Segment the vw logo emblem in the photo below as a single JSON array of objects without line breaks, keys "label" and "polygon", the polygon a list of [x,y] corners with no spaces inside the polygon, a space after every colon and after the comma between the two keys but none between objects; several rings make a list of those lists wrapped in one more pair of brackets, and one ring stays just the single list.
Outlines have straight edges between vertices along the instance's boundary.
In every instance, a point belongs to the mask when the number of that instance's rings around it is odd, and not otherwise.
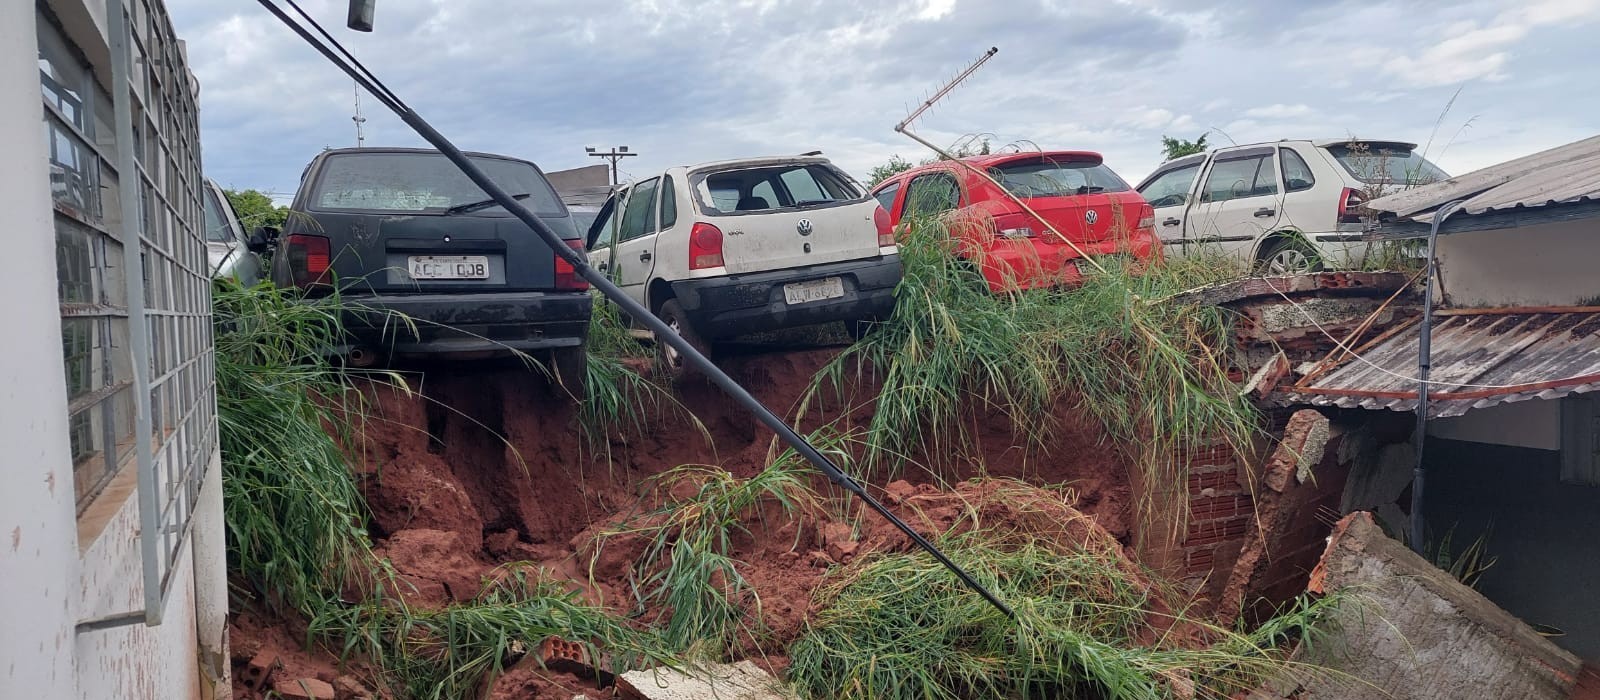
[{"label": "vw logo emblem", "polygon": [[803,236],[809,236],[813,231],[813,224],[809,219],[803,218],[797,222],[797,232]]},{"label": "vw logo emblem", "polygon": [[1085,212],[1085,220],[1088,224],[1092,225],[1096,223],[1098,219],[1098,215],[1097,211],[1091,209]]}]

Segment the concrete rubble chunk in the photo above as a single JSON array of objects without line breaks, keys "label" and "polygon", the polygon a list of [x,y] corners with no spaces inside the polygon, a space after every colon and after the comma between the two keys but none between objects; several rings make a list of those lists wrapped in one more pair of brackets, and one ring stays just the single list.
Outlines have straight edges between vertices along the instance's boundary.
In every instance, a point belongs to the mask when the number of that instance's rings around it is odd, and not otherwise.
[{"label": "concrete rubble chunk", "polygon": [[732,664],[715,665],[693,670],[691,674],[664,668],[630,672],[618,678],[618,697],[627,700],[685,700],[709,698],[720,700],[790,700],[792,697],[773,676],[747,660]]},{"label": "concrete rubble chunk", "polygon": [[1392,698],[1398,688],[1411,700],[1456,700],[1462,698],[1517,698],[1523,700],[1568,700],[1581,668],[1580,660],[1539,635],[1535,630],[1385,534],[1368,512],[1357,512],[1345,517],[1336,526],[1309,587],[1312,592],[1343,592],[1347,597],[1324,629],[1326,636],[1297,653],[1297,661],[1326,669],[1315,673],[1299,668],[1250,695],[1250,700],[1376,700]]},{"label": "concrete rubble chunk", "polygon": [[324,681],[314,678],[303,678],[292,680],[281,680],[273,683],[273,691],[278,695],[287,700],[335,700],[336,692],[332,685]]}]

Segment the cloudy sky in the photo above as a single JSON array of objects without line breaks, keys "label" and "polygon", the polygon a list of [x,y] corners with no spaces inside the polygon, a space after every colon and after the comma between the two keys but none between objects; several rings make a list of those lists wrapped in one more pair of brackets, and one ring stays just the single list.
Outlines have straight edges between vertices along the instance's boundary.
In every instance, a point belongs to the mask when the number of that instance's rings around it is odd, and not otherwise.
[{"label": "cloudy sky", "polygon": [[[894,153],[918,159],[927,154],[891,129],[912,107],[992,45],[1000,53],[916,126],[940,144],[983,133],[999,144],[1028,141],[1045,148],[1100,150],[1127,180],[1137,181],[1159,163],[1162,134],[1192,138],[1209,131],[1212,144],[1350,135],[1431,143],[1430,157],[1453,175],[1595,134],[1600,105],[1594,62],[1600,0],[1303,2],[1284,0],[378,0],[374,34],[345,31],[342,1],[301,2],[395,91],[463,148],[517,155],[554,170],[593,164],[582,147],[627,145],[642,155],[624,162],[624,178],[695,161],[819,150],[859,177]],[[325,146],[354,146],[353,84],[249,0],[167,0],[201,87],[204,161],[208,174],[226,187],[257,188],[288,199],[307,160]],[[405,126],[367,98],[367,145],[420,145]]]}]

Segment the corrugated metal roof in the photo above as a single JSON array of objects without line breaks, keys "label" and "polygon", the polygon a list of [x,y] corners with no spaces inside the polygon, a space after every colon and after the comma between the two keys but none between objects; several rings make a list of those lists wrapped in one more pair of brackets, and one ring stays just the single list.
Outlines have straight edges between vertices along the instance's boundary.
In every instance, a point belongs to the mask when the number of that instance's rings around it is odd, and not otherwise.
[{"label": "corrugated metal roof", "polygon": [[1422,221],[1431,220],[1430,212],[1448,202],[1460,199],[1466,200],[1461,213],[1469,216],[1511,209],[1575,203],[1600,199],[1600,135],[1590,138],[1377,199],[1368,204],[1371,209],[1393,213],[1402,218],[1412,217]]},{"label": "corrugated metal roof", "polygon": [[[1553,398],[1600,389],[1600,308],[1567,309],[1498,309],[1437,312],[1432,335],[1432,368],[1430,380],[1431,417],[1457,416],[1475,408],[1536,398]],[[1416,406],[1420,323],[1415,321],[1378,337],[1357,351],[1361,359],[1348,359],[1322,377],[1311,376],[1307,386],[1282,387],[1272,396],[1277,405],[1312,405],[1414,411]]]}]

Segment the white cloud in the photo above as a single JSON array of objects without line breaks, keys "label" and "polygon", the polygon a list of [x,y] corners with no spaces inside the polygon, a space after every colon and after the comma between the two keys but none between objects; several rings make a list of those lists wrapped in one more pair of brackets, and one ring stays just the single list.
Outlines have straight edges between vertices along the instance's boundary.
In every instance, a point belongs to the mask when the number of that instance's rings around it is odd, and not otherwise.
[{"label": "white cloud", "polygon": [[1484,22],[1462,21],[1451,24],[1439,35],[1439,42],[1417,53],[1398,51],[1381,52],[1380,69],[1412,88],[1457,84],[1475,80],[1499,81],[1507,78],[1506,67],[1512,56],[1512,49],[1538,27],[1591,20],[1600,14],[1600,0],[1547,0],[1528,4],[1503,12]]},{"label": "white cloud", "polygon": [[1159,108],[1152,108],[1141,106],[1128,112],[1124,117],[1123,122],[1130,127],[1141,129],[1158,129],[1167,125],[1173,121],[1174,115],[1170,110]]},{"label": "white cloud", "polygon": [[1266,106],[1248,109],[1244,112],[1244,116],[1256,119],[1281,119],[1303,117],[1316,113],[1313,108],[1304,104],[1274,104]]}]

